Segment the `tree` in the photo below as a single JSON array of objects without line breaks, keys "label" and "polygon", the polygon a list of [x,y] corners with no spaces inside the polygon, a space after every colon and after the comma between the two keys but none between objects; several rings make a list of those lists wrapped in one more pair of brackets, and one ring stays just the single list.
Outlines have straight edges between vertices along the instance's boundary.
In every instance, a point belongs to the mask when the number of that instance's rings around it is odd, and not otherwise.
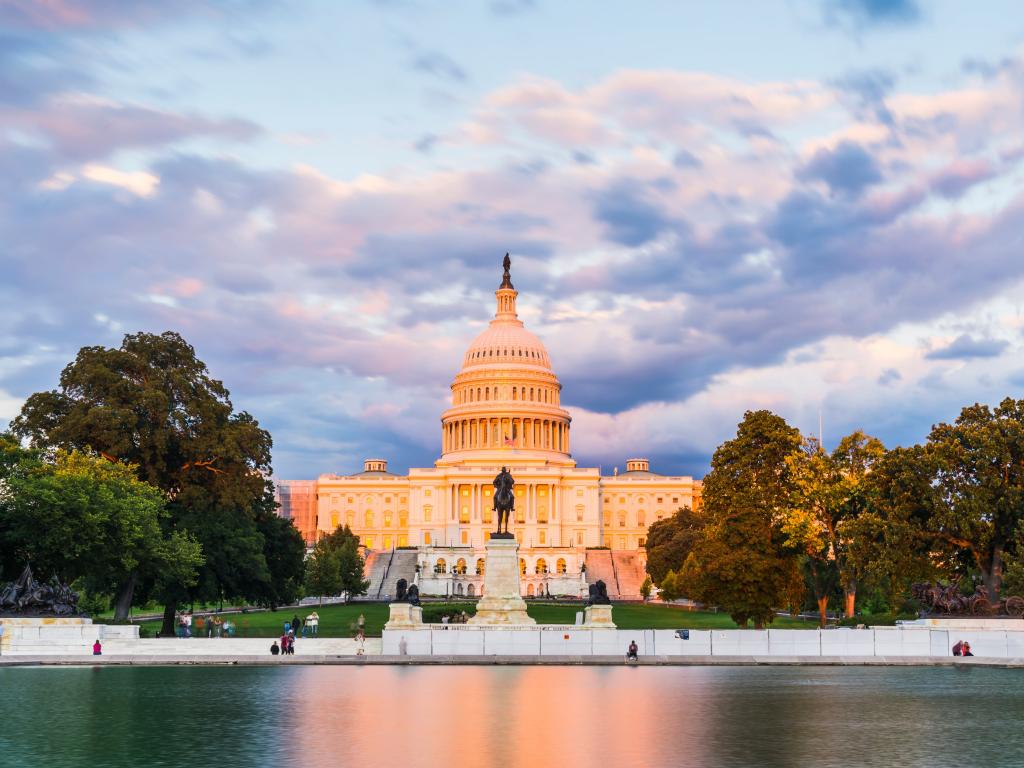
[{"label": "tree", "polygon": [[120,348],[84,347],[61,374],[59,389],[30,395],[12,426],[14,432],[42,448],[94,449],[110,461],[135,465],[139,478],[160,488],[167,499],[170,514],[164,529],[169,537],[176,531],[192,535],[201,542],[206,561],[195,589],[169,573],[145,586],[165,602],[164,632],[171,633],[177,602],[196,594],[246,596],[254,583],[257,594],[265,593],[264,584],[271,579],[263,550],[264,539],[255,521],[261,510],[273,508],[272,490],[269,483],[271,438],[247,412],[235,412],[224,384],[212,378],[189,344],[175,332],[126,334]]},{"label": "tree", "polygon": [[722,444],[713,455],[711,471],[704,481],[705,534],[687,558],[681,577],[687,595],[705,604],[721,606],[741,627],[751,619],[758,629],[773,620],[775,606],[799,604],[804,587],[799,567],[799,552],[790,545],[781,527],[792,507],[795,490],[789,459],[801,446],[801,435],[780,417],[764,410],[746,413],[735,438]]},{"label": "tree", "polygon": [[680,509],[670,517],[653,523],[648,530],[645,546],[647,557],[646,571],[658,585],[669,570],[679,571],[694,546],[701,536],[704,523],[703,517],[695,513],[688,507]]},{"label": "tree", "polygon": [[810,438],[804,441],[802,450],[792,455],[788,460],[796,492],[783,527],[791,545],[804,552],[809,579],[819,611],[821,625],[825,626],[828,600],[840,584],[844,590],[846,616],[853,616],[857,581],[855,571],[847,555],[848,542],[842,535],[843,522],[860,516],[865,507],[863,485],[868,472],[885,450],[881,442],[858,430],[841,440],[835,451],[830,455],[823,450],[816,439]]},{"label": "tree", "polygon": [[640,594],[645,602],[649,600],[653,587],[653,583],[650,576],[647,575],[641,585],[640,590]]},{"label": "tree", "polygon": [[993,605],[1000,599],[1005,555],[1012,547],[1024,513],[1024,400],[1005,398],[995,409],[979,404],[964,408],[953,425],[937,424],[928,437],[928,450],[934,458],[939,499],[933,520],[933,530],[936,537],[950,547],[962,550],[968,554],[980,572]]},{"label": "tree", "polygon": [[60,450],[48,461],[37,451],[24,450],[12,436],[0,436],[4,461],[0,462],[0,476],[5,490],[0,506],[0,550],[3,554],[4,569],[13,571],[20,563],[32,562],[38,574],[55,576],[67,583],[80,579],[90,592],[115,595],[115,619],[127,619],[134,583],[172,567],[184,583],[193,581],[202,558],[199,544],[181,532],[165,535],[160,523],[167,516],[165,500],[160,490],[137,478],[134,466],[112,463],[81,452]]},{"label": "tree", "polygon": [[[359,539],[346,524],[320,539],[314,549],[313,558],[317,557],[317,553],[321,551],[327,554],[335,560],[338,572],[339,587],[336,591],[326,590],[329,595],[344,591],[349,598],[364,594],[370,583],[364,579],[365,562],[359,551]],[[317,590],[320,595],[324,594],[325,590]],[[330,568],[319,565],[315,567]]]},{"label": "tree", "polygon": [[305,583],[306,593],[310,595],[318,595],[322,606],[323,595],[334,595],[342,592],[342,582],[339,558],[325,544],[323,539],[315,545],[305,568]]},{"label": "tree", "polygon": [[680,589],[679,578],[675,571],[669,570],[662,578],[659,587],[659,597],[664,601],[672,601],[678,599],[682,596]]},{"label": "tree", "polygon": [[849,517],[840,524],[840,534],[844,541],[848,565],[854,577],[871,585],[885,594],[891,611],[897,611],[902,596],[914,581],[931,581],[936,575],[940,562],[934,547],[935,537],[931,528],[938,500],[933,459],[924,447],[894,448],[876,460],[861,486],[863,509],[859,515]]}]

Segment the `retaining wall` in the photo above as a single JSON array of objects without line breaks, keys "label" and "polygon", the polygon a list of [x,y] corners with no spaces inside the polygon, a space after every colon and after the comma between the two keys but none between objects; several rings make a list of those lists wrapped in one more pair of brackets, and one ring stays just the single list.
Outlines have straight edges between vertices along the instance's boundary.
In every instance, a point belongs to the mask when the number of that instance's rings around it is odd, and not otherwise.
[{"label": "retaining wall", "polygon": [[689,630],[688,639],[683,639],[673,630],[632,630],[550,626],[499,629],[457,625],[446,629],[431,627],[383,631],[382,652],[387,655],[398,655],[402,638],[409,656],[496,655],[569,656],[623,656],[630,642],[635,641],[642,656],[815,657],[950,657],[952,645],[961,640],[968,641],[976,657],[1001,658],[1024,658],[1024,631],[988,630],[940,630],[923,627],[901,628],[798,630]]}]

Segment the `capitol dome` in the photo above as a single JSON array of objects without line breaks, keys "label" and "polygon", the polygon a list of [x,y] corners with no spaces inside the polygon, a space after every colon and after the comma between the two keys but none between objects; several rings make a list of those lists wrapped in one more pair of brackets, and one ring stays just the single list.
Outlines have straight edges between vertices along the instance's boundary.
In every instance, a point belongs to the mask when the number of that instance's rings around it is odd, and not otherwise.
[{"label": "capitol dome", "polygon": [[569,426],[572,418],[560,405],[561,385],[553,371],[548,351],[538,337],[526,329],[516,313],[517,292],[511,283],[509,258],[506,254],[503,281],[496,292],[497,306],[495,315],[488,327],[474,339],[464,355],[462,368],[452,383],[452,406],[442,416],[442,457],[439,463],[515,463],[517,459],[531,463],[573,464],[569,452]]}]

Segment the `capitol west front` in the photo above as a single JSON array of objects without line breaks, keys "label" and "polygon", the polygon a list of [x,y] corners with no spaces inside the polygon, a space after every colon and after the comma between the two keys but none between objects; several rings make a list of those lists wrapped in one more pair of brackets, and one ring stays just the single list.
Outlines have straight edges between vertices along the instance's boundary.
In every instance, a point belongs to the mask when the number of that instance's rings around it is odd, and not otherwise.
[{"label": "capitol west front", "polygon": [[412,468],[406,476],[389,473],[385,459],[367,459],[361,472],[348,475],[325,474],[313,481],[282,481],[276,486],[283,516],[291,517],[308,542],[345,524],[357,534],[366,550],[370,598],[387,598],[398,578],[418,583],[422,595],[481,595],[486,541],[497,522],[492,507],[493,479],[503,465],[514,475],[516,506],[510,527],[519,544],[523,595],[585,596],[588,582],[604,579],[613,598],[637,598],[644,575],[644,545],[648,525],[684,507],[700,506],[700,482],[688,476],[668,477],[651,472],[646,459],[628,459],[625,472],[603,477],[597,468],[579,468],[571,454],[571,414],[561,406],[561,387],[544,344],[517,319],[517,295],[507,270],[498,291],[495,317],[469,347],[451,386],[451,405],[441,416],[441,455],[432,468]]}]

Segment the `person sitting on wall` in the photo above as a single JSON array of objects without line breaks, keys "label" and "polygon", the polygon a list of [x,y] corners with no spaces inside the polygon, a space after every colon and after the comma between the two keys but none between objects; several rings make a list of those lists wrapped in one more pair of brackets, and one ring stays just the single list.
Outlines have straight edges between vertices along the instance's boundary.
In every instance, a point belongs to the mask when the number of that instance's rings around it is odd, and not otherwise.
[{"label": "person sitting on wall", "polygon": [[270,648],[270,652],[273,656],[277,656],[280,652],[280,648],[276,640],[272,644]]},{"label": "person sitting on wall", "polygon": [[638,660],[638,647],[634,639],[628,647],[626,656],[627,660]]},{"label": "person sitting on wall", "polygon": [[966,657],[974,655],[971,650],[970,645],[967,641],[963,643],[962,656]]},{"label": "person sitting on wall", "polygon": [[952,656],[963,656],[963,640],[956,642],[952,648]]},{"label": "person sitting on wall", "polygon": [[97,655],[97,656],[102,654],[102,647],[100,642],[98,638],[97,638],[93,645],[93,655]]}]

